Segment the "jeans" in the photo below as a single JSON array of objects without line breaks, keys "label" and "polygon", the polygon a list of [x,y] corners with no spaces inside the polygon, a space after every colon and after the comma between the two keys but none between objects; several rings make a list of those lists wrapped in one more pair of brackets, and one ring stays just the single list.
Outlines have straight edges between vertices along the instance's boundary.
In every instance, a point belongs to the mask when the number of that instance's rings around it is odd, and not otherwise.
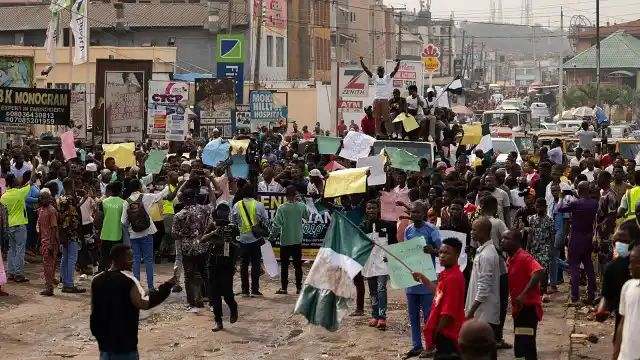
[{"label": "jeans", "polygon": [[240,243],[241,263],[241,284],[243,294],[249,294],[249,264],[251,264],[251,293],[259,293],[259,280],[261,269],[261,249],[258,241],[250,243]]},{"label": "jeans", "polygon": [[288,285],[288,277],[289,259],[292,258],[294,268],[296,289],[300,290],[302,286],[302,279],[303,275],[302,266],[302,253],[301,244],[294,244],[296,245],[282,246],[280,248],[281,274],[281,289],[286,290]]},{"label": "jeans", "polygon": [[356,288],[356,310],[359,311],[364,311],[364,296],[365,292],[364,277],[363,277],[361,272],[360,272],[354,277],[353,281]]},{"label": "jeans", "polygon": [[60,268],[60,274],[62,279],[63,287],[71,288],[74,287],[75,266],[77,261],[78,255],[79,246],[77,241],[70,241],[62,245],[62,254]]},{"label": "jeans", "polygon": [[386,286],[388,278],[388,275],[381,275],[377,276],[371,277],[367,279],[369,288],[372,311],[372,318],[380,320],[386,320],[387,304],[387,288]]},{"label": "jeans", "polygon": [[120,353],[102,352],[101,350],[99,360],[138,360],[139,356],[138,352]]},{"label": "jeans", "polygon": [[569,266],[566,261],[560,259],[560,254],[561,250],[554,247],[552,247],[551,252],[550,267],[549,272],[550,270],[550,286],[554,287],[557,286],[558,280],[558,270],[565,271],[569,271]]},{"label": "jeans", "polygon": [[536,313],[535,307],[531,306],[524,306],[514,318],[514,353],[516,359],[533,360],[537,359],[536,337],[537,331],[537,324],[539,320]]},{"label": "jeans", "polygon": [[238,310],[237,302],[235,301],[233,289],[233,278],[235,271],[235,267],[233,264],[223,265],[210,264],[209,271],[209,284],[210,302],[213,309],[215,323],[221,323],[223,314],[222,303],[223,297],[230,310],[232,316],[237,316]]},{"label": "jeans", "polygon": [[411,328],[412,348],[414,350],[419,350],[423,349],[422,342],[422,328],[420,322],[420,313],[422,310],[422,317],[425,324],[427,322],[430,312],[433,299],[433,294],[406,294],[408,303],[408,311]]},{"label": "jeans", "polygon": [[9,244],[8,242],[9,251],[7,255],[7,273],[14,276],[23,275],[25,251],[27,236],[27,230],[25,225],[19,225],[15,226],[9,227],[8,232]]},{"label": "jeans", "polygon": [[594,300],[595,296],[596,284],[595,277],[595,273],[591,257],[592,248],[591,244],[583,247],[578,247],[577,244],[569,244],[574,246],[569,246],[568,260],[571,277],[571,301],[579,301],[580,269],[580,264],[582,264],[588,280],[587,295],[588,299]]},{"label": "jeans", "polygon": [[148,289],[154,288],[153,284],[153,238],[151,234],[140,238],[131,238],[131,245],[133,253],[133,272],[135,277],[140,281],[140,268],[141,258],[144,258],[146,277]]},{"label": "jeans", "polygon": [[202,290],[208,286],[207,255],[207,252],[203,254],[195,255],[183,255],[183,260],[185,283],[185,288],[187,297],[187,301],[190,307],[198,307],[198,305],[202,304],[202,298],[207,295],[207,292]]}]

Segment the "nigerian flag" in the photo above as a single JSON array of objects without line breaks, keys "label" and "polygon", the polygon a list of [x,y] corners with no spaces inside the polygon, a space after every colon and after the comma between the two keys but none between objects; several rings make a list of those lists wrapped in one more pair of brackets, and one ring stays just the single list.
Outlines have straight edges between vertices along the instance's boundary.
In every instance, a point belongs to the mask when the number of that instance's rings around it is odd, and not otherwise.
[{"label": "nigerian flag", "polygon": [[336,331],[352,300],[357,295],[353,279],[362,269],[370,254],[373,246],[371,240],[340,211],[333,211],[330,227],[326,234],[323,245],[320,249],[308,275],[300,295],[295,306],[294,312],[305,316],[310,323],[321,326],[330,331]]},{"label": "nigerian flag", "polygon": [[483,166],[487,168],[493,164],[494,160],[493,158],[494,154],[493,150],[491,134],[490,130],[490,126],[488,123],[482,125],[482,136],[479,144],[475,148],[475,150],[482,150],[484,154],[483,162]]}]

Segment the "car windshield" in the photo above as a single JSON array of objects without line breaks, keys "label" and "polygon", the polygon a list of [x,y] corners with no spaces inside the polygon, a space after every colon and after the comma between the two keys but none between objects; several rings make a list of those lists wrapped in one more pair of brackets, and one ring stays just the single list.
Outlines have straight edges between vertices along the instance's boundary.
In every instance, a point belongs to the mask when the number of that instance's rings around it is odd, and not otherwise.
[{"label": "car windshield", "polygon": [[520,106],[521,102],[518,100],[504,100],[501,105],[504,107],[511,107],[516,108]]},{"label": "car windshield", "polygon": [[485,113],[483,116],[483,124],[486,124],[515,127],[518,126],[518,118],[517,114],[513,113]]},{"label": "car windshield", "polygon": [[635,159],[637,155],[640,151],[640,143],[619,143],[619,153],[626,159]]},{"label": "car windshield", "polygon": [[517,151],[517,147],[515,145],[512,141],[496,140],[494,139],[492,142],[494,153],[499,154],[507,154],[511,152],[512,151]]},{"label": "car windshield", "polygon": [[559,128],[557,124],[546,124],[542,125],[542,127],[548,130],[552,130],[557,131]]},{"label": "car windshield", "polygon": [[515,137],[514,141],[520,152],[525,152],[531,150],[533,150],[533,142],[532,138],[528,137]]}]

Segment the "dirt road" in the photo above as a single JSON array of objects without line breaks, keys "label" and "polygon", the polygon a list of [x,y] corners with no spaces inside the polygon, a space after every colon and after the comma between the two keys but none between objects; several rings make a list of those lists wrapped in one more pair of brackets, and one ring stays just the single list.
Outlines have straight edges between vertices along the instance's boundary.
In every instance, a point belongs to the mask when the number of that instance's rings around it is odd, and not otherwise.
[{"label": "dirt road", "polygon": [[[279,280],[266,280],[264,275],[261,279],[264,298],[238,298],[241,319],[234,325],[225,323],[225,331],[212,334],[212,315],[207,309],[196,315],[186,312],[184,293],[174,294],[162,305],[152,310],[140,324],[139,347],[141,359],[197,359],[202,358],[225,359],[341,359],[352,360],[377,359],[399,359],[411,346],[404,294],[400,291],[389,290],[388,330],[384,332],[367,327],[367,317],[345,319],[340,330],[334,333],[307,324],[303,317],[292,314],[296,295],[274,295],[279,286]],[[97,345],[89,330],[90,294],[63,294],[56,290],[56,297],[46,298],[38,295],[43,283],[39,265],[27,265],[28,275],[32,282],[25,284],[8,284],[5,288],[12,296],[0,299],[0,359],[98,359]],[[564,301],[567,295],[561,292],[551,304],[545,304],[545,315],[538,332],[539,359],[567,359],[570,330],[566,328]],[[169,277],[173,267],[168,264],[156,265],[156,279],[160,281]],[[506,339],[513,342],[512,326],[510,321],[505,327]],[[512,349],[499,352],[499,359],[513,359]],[[90,281],[79,281],[80,286],[89,287]]]}]

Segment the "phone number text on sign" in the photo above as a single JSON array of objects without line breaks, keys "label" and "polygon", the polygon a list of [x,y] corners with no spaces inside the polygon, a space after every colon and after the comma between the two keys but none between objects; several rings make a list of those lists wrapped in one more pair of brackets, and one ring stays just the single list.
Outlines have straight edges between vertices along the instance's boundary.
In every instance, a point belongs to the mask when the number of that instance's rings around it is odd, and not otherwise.
[{"label": "phone number text on sign", "polygon": [[[34,124],[55,125],[55,119],[54,114],[50,113],[35,112],[13,111],[5,111],[4,116],[5,122],[13,123]],[[4,108],[1,109],[4,111]]]}]

